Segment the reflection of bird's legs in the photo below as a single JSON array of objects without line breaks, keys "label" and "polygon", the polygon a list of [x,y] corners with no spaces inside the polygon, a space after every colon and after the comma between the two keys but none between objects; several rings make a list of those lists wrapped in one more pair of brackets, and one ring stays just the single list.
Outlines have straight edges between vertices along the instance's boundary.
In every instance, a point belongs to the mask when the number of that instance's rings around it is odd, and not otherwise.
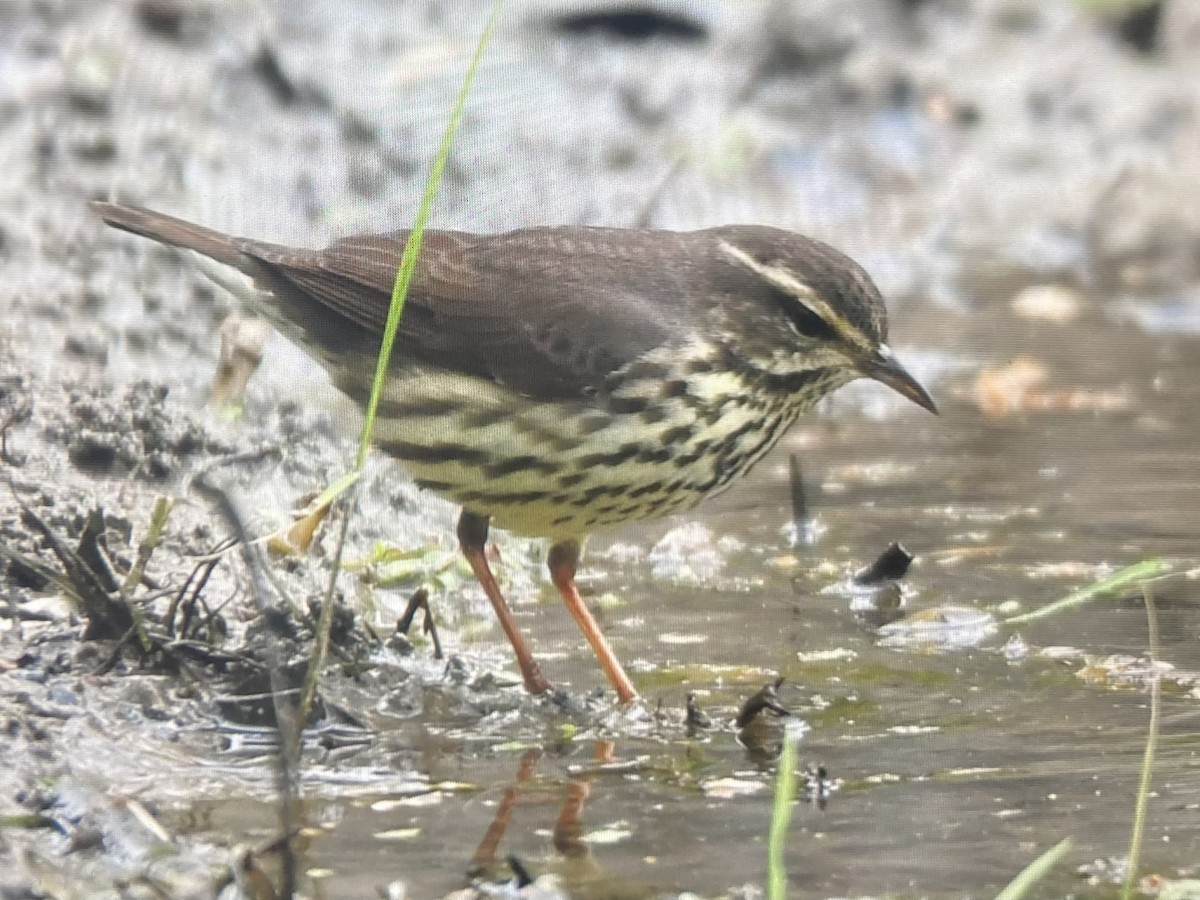
[{"label": "reflection of bird's legs", "polygon": [[[553,837],[554,847],[567,858],[583,857],[589,854],[589,848],[580,840],[582,829],[581,819],[584,806],[590,794],[590,777],[585,776],[572,780],[554,826]],[[597,765],[608,763],[613,760],[615,744],[609,740],[599,740],[596,746],[594,758]]]},{"label": "reflection of bird's legs", "polygon": [[472,858],[473,867],[484,870],[494,864],[498,847],[510,823],[514,809],[525,785],[532,779],[537,764],[542,754],[541,750],[534,749],[526,751],[523,755],[514,781],[505,791],[494,817]]}]

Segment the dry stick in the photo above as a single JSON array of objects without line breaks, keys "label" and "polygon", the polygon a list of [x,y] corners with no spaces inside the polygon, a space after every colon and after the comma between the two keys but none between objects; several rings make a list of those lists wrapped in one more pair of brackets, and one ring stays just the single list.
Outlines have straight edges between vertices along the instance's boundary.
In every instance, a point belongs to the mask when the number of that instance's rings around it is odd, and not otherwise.
[{"label": "dry stick", "polygon": [[121,590],[110,590],[108,581],[78,552],[63,541],[55,531],[18,497],[15,497],[26,522],[38,530],[49,545],[63,569],[63,578],[54,577],[54,582],[69,592],[81,606],[91,629],[101,623],[105,626],[120,625],[121,634],[84,635],[126,639],[131,624],[142,648],[148,654],[153,653],[154,645],[144,629],[140,613]]},{"label": "dry stick", "polygon": [[792,545],[796,546],[802,544],[809,515],[802,470],[797,454],[791,453],[789,457],[789,490],[792,513]]},{"label": "dry stick", "polygon": [[[299,750],[303,717],[296,717],[294,708],[284,700],[289,689],[282,679],[283,663],[277,640],[270,629],[265,629],[270,683],[280,746],[277,777],[281,801],[279,816],[283,842],[281,853],[281,882],[278,896],[283,900],[292,900],[296,885],[296,862],[291,843],[295,815],[298,809],[299,785]],[[245,528],[243,520],[231,498],[223,489],[209,482],[210,468],[194,478],[193,483],[197,490],[214,505],[233,533],[240,546],[243,559],[250,575],[252,596],[261,615],[268,611],[268,580],[260,546],[251,539]]]},{"label": "dry stick", "polygon": [[1151,676],[1150,715],[1131,832],[1126,877],[1122,892],[1122,900],[1129,900],[1134,892],[1140,860],[1148,801],[1160,724],[1160,705],[1161,681],[1157,665],[1159,646],[1158,624],[1152,589],[1149,584],[1143,584],[1142,589],[1146,608]]},{"label": "dry stick", "polygon": [[[468,67],[431,168],[411,231],[405,245],[393,287],[392,297],[376,368],[372,391],[368,401],[355,466],[359,474],[364,469],[377,412],[405,302],[422,244],[424,233],[465,105],[467,96],[483,55],[497,24],[503,0],[495,0]],[[300,705],[300,721],[306,721],[314,701],[320,672],[326,659],[332,625],[332,610],[337,579],[341,569],[350,521],[357,509],[358,484],[356,480],[349,499],[349,506],[343,519],[332,564],[330,577],[314,639],[314,644]]]}]

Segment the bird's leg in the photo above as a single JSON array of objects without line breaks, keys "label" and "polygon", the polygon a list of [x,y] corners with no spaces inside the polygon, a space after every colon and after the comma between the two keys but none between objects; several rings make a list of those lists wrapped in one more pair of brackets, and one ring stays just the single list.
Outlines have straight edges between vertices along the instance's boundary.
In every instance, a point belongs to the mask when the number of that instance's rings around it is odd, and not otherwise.
[{"label": "bird's leg", "polygon": [[619,702],[625,703],[637,697],[637,692],[596,621],[577,590],[574,578],[581,551],[580,543],[572,538],[555,544],[550,548],[547,561],[553,583],[560,593],[567,607],[595,653],[605,674],[617,693]]},{"label": "bird's leg", "polygon": [[526,689],[530,694],[540,694],[550,690],[551,685],[540,669],[490,569],[485,552],[489,523],[488,517],[476,514],[463,509],[457,524],[457,534],[462,552],[484,590],[508,639],[513,647]]}]

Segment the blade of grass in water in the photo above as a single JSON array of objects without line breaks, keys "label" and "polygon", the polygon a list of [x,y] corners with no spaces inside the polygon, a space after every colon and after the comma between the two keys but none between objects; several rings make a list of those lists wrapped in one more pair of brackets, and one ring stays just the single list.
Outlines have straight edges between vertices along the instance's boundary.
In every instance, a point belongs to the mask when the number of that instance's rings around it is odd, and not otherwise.
[{"label": "blade of grass in water", "polygon": [[1077,591],[1058,601],[1031,612],[1004,619],[1006,625],[1021,624],[1037,620],[1083,604],[1096,597],[1112,593],[1162,575],[1170,571],[1172,566],[1162,560],[1151,559],[1126,567],[1111,575]]},{"label": "blade of grass in water", "polygon": [[791,818],[796,787],[795,770],[798,753],[797,749],[802,732],[799,722],[789,722],[785,732],[778,768],[768,846],[768,875],[767,900],[787,900],[787,877],[784,856],[787,834]]},{"label": "blade of grass in water", "polygon": [[1066,838],[1045,852],[1023,870],[997,895],[996,900],[1020,900],[1069,852],[1072,846],[1072,839]]},{"label": "blade of grass in water", "polygon": [[1159,654],[1159,640],[1157,616],[1152,591],[1147,584],[1143,588],[1148,628],[1149,654],[1152,671],[1151,679],[1150,716],[1131,833],[1126,876],[1122,892],[1122,900],[1130,900],[1135,890],[1140,862],[1140,855],[1143,842],[1146,813],[1159,731],[1160,711],[1160,680],[1157,670],[1157,658]]},{"label": "blade of grass in water", "polygon": [[[407,294],[415,269],[425,230],[462,115],[467,97],[484,53],[497,24],[504,0],[496,0],[482,32],[462,82],[430,171],[416,216],[402,255],[395,281],[371,393],[366,410],[354,470],[361,473],[366,461],[376,416]],[[317,681],[326,656],[332,620],[333,596],[342,561],[349,523],[357,509],[357,483],[352,490],[339,534],[330,577],[314,639],[314,647],[302,697],[299,722],[305,722],[312,707]]]}]

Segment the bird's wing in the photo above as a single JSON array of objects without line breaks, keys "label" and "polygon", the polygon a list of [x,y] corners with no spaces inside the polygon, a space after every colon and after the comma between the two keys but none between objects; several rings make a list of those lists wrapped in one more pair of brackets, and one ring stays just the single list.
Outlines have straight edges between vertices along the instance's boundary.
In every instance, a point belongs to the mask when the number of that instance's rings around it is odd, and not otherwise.
[{"label": "bird's wing", "polygon": [[[562,399],[602,390],[606,376],[685,329],[696,308],[685,287],[690,271],[686,248],[667,245],[690,239],[685,233],[662,238],[648,251],[635,232],[610,229],[537,228],[491,236],[439,231],[427,231],[401,321],[399,356],[453,371],[487,377],[536,398]],[[382,333],[407,232],[344,238],[323,251],[295,251],[243,239],[238,248],[266,264],[272,272],[325,308],[376,334]]]}]

